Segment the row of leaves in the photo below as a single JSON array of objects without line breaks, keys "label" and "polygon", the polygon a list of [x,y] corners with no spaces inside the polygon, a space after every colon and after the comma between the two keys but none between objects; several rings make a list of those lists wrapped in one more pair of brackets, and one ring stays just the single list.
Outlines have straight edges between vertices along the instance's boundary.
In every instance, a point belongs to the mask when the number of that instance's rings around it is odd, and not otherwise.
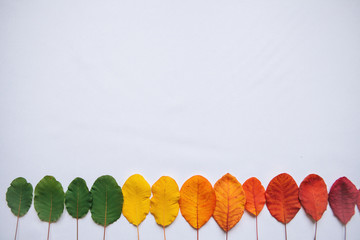
[{"label": "row of leaves", "polygon": [[[150,211],[154,217],[156,221],[164,230],[164,239],[166,239],[165,227],[171,224],[177,216],[180,208],[181,214],[191,226],[197,230],[197,239],[199,239],[199,229],[212,217],[225,232],[228,239],[228,232],[240,221],[245,209],[256,217],[256,235],[258,240],[257,218],[265,204],[272,216],[285,225],[285,240],[286,238],[286,226],[295,216],[302,206],[308,215],[315,221],[315,230],[318,222],[327,208],[328,201],[334,214],[345,226],[354,214],[356,203],[360,211],[360,194],[355,185],[345,177],[339,178],[332,186],[328,195],[326,184],[322,178],[315,174],[308,175],[302,182],[299,187],[291,176],[285,173],[280,174],[271,180],[266,190],[258,179],[254,177],[250,178],[242,185],[235,177],[228,173],[218,180],[213,187],[207,179],[199,175],[193,176],[184,183],[180,190],[175,180],[167,176],[163,176],[150,187],[149,183],[140,174],[135,174],[129,177],[121,188],[113,177],[108,175],[99,177],[94,183],[90,191],[82,178],[77,178],[72,181],[65,194],[61,183],[51,176],[46,176],[35,186],[34,206],[40,220],[49,222],[48,233],[49,240],[50,223],[56,222],[62,214],[64,209],[64,203],[69,214],[76,219],[78,230],[78,220],[86,215],[90,209],[92,220],[104,227],[103,239],[105,239],[106,227],[118,220],[122,212],[128,221],[137,227],[139,240],[139,226]],[[27,213],[32,203],[33,193],[32,185],[20,177],[13,180],[6,194],[6,200],[13,214],[17,216],[16,237],[19,218]]]}]

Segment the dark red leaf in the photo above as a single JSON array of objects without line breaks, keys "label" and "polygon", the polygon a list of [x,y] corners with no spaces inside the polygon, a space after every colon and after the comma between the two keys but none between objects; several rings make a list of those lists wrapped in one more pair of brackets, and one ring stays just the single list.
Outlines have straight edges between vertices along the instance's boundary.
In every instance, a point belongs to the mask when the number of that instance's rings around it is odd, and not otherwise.
[{"label": "dark red leaf", "polygon": [[355,205],[358,198],[359,192],[354,184],[350,180],[345,177],[342,177],[335,181],[335,182],[332,186],[329,193],[329,203],[332,210],[335,216],[345,225],[349,222],[351,218],[355,213]]},{"label": "dark red leaf", "polygon": [[360,211],[360,188],[359,190],[357,202],[357,206],[359,211]]}]

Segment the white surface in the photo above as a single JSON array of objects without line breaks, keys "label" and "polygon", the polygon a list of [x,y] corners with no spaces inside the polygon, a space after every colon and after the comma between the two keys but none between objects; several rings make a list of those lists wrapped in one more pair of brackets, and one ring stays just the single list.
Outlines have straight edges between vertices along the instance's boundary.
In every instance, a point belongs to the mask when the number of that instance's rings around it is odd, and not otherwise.
[{"label": "white surface", "polygon": [[[131,174],[140,173],[152,184],[162,175],[172,176],[180,186],[192,175],[202,174],[214,184],[225,173],[230,172],[242,182],[253,176],[258,177],[266,187],[270,180],[281,172],[289,172],[299,185],[308,173],[316,173],[324,178],[329,188],[338,177],[346,176],[360,188],[360,0],[297,1],[211,0],[76,1],[0,0],[0,223],[0,239],[13,239],[16,220],[6,205],[5,192],[11,181],[18,176],[23,176],[35,186],[44,175],[54,175],[66,190],[69,183],[77,176],[84,177],[90,188],[96,178],[104,174],[112,174],[121,186]],[[32,205],[28,214],[20,220],[18,240],[46,238],[47,224],[39,221]],[[283,225],[276,221],[265,208],[259,217],[260,239],[284,239]],[[329,208],[319,223],[318,240],[342,239],[343,229]],[[302,209],[288,227],[288,239],[313,239],[313,225]],[[58,223],[51,226],[51,239],[75,239],[75,221],[65,212]],[[136,229],[122,216],[119,220],[107,229],[107,239],[136,239]],[[180,215],[167,230],[168,240],[196,239],[196,233]],[[229,239],[255,239],[254,219],[246,212],[239,224],[230,232]],[[93,223],[89,214],[80,223],[80,239],[102,239],[102,228]],[[152,214],[140,226],[141,240],[162,239],[162,229],[156,225]],[[224,239],[224,234],[212,218],[200,231],[200,239]],[[348,225],[348,239],[358,239],[360,232],[360,217],[358,209]]]}]

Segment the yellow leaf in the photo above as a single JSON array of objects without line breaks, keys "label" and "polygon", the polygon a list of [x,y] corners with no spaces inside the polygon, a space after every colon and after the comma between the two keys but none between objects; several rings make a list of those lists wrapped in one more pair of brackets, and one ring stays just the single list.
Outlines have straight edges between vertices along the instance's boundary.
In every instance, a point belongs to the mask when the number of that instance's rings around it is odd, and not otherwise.
[{"label": "yellow leaf", "polygon": [[180,196],[179,188],[176,182],[173,178],[167,176],[163,176],[154,183],[151,189],[153,194],[150,204],[150,211],[154,216],[157,223],[158,224],[164,227],[170,225],[174,221],[178,214],[179,210],[179,203],[178,203]]},{"label": "yellow leaf", "polygon": [[139,174],[134,174],[128,178],[124,184],[122,189],[124,198],[123,210],[123,214],[129,222],[136,226],[138,226],[146,217],[149,212],[150,207],[150,203],[151,189],[149,184],[144,178],[144,177]]},{"label": "yellow leaf", "polygon": [[240,220],[244,212],[245,204],[246,200],[245,193],[241,184],[235,177],[228,173],[225,175],[215,183],[214,188],[216,195],[216,205],[215,210],[213,214],[214,219],[218,224],[226,233],[237,224]]}]

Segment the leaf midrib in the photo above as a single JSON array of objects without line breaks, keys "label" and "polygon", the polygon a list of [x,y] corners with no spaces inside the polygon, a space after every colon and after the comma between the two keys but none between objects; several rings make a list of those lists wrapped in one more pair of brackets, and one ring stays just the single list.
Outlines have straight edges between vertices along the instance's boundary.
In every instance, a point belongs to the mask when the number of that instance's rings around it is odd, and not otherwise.
[{"label": "leaf midrib", "polygon": [[20,216],[21,205],[22,199],[22,190],[21,188],[20,195],[19,204],[17,218],[21,217]]},{"label": "leaf midrib", "polygon": [[107,194],[108,190],[107,192],[107,187],[105,187],[105,216],[104,223],[104,227],[106,227],[107,219],[107,206],[108,202],[107,198]]},{"label": "leaf midrib", "polygon": [[53,195],[51,192],[50,197],[50,207],[49,220],[49,224],[51,222],[51,218],[53,205]]}]

